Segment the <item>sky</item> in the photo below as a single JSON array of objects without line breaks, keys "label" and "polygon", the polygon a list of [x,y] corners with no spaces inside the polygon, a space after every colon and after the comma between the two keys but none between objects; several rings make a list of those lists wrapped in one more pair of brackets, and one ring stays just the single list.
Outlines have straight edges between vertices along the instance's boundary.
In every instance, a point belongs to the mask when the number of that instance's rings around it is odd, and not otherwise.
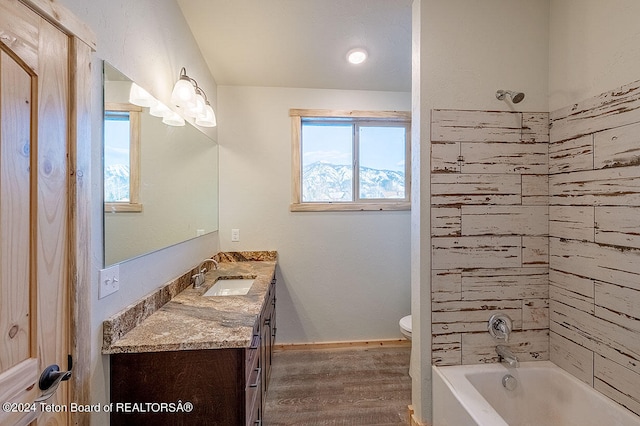
[{"label": "sky", "polygon": [[107,119],[105,121],[104,134],[104,162],[106,166],[118,164],[129,165],[130,133],[128,120],[115,120]]},{"label": "sky", "polygon": [[[303,123],[302,130],[302,137],[303,167],[318,161],[339,165],[352,165],[352,150],[351,141],[352,127],[351,123],[325,125],[313,123]],[[360,126],[360,166],[383,170],[390,170],[404,172],[405,158],[405,131],[404,127],[372,126]]]}]

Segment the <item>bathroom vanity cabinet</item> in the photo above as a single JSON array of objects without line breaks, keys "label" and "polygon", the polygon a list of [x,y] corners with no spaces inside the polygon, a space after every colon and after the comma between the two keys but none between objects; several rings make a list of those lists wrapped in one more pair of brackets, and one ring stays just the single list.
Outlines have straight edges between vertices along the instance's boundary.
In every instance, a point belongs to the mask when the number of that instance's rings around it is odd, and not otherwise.
[{"label": "bathroom vanity cabinet", "polygon": [[276,332],[276,288],[274,277],[268,288],[260,314],[256,320],[250,345],[242,348],[227,348],[110,354],[111,380],[111,425],[225,425],[261,425],[262,413],[269,381],[273,348]]}]

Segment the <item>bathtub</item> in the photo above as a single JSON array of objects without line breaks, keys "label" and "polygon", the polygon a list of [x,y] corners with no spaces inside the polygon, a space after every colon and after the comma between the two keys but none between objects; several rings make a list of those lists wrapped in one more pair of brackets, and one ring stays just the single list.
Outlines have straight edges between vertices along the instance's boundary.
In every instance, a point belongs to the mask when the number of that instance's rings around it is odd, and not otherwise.
[{"label": "bathtub", "polygon": [[[501,364],[489,364],[462,366],[433,367],[433,426],[591,426],[640,426],[640,418],[572,376],[549,361],[521,362],[517,369],[507,367]],[[511,374],[517,382],[516,388],[509,392],[502,383],[506,374]],[[511,386],[515,383],[509,379]]]}]

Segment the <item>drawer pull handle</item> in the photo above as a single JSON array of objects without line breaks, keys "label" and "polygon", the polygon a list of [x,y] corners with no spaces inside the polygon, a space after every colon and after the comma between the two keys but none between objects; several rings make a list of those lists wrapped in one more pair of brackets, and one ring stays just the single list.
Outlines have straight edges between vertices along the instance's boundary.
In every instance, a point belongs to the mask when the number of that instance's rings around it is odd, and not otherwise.
[{"label": "drawer pull handle", "polygon": [[255,388],[259,386],[260,379],[261,375],[261,367],[259,367],[254,370],[255,371],[257,371],[257,374],[255,383],[251,384],[250,385],[251,388]]},{"label": "drawer pull handle", "polygon": [[258,335],[253,336],[255,337],[252,342],[252,344],[250,347],[250,349],[257,349],[260,345],[260,336]]}]

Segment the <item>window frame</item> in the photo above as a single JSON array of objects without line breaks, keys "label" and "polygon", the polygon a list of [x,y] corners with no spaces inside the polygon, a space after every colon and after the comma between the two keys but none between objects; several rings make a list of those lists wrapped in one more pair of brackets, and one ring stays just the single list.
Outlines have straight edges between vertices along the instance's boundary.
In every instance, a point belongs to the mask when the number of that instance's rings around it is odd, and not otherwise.
[{"label": "window frame", "polygon": [[[292,142],[292,201],[290,205],[291,212],[347,211],[395,211],[411,209],[411,117],[410,111],[380,111],[301,109],[290,109]],[[383,123],[391,126],[400,123],[406,126],[405,155],[405,199],[359,199],[359,169],[358,146],[353,147],[354,183],[354,198],[358,201],[322,202],[316,202],[302,201],[302,148],[301,141],[303,120],[306,119],[331,122],[332,117],[341,123],[350,118],[349,122],[364,125],[378,123]]]},{"label": "window frame", "polygon": [[141,170],[140,162],[141,130],[141,118],[142,108],[130,103],[113,103],[107,102],[105,105],[105,118],[109,111],[120,112],[129,112],[130,137],[129,142],[129,201],[125,202],[104,202],[104,211],[108,213],[137,212],[142,212],[143,206],[140,200],[140,180]]}]

